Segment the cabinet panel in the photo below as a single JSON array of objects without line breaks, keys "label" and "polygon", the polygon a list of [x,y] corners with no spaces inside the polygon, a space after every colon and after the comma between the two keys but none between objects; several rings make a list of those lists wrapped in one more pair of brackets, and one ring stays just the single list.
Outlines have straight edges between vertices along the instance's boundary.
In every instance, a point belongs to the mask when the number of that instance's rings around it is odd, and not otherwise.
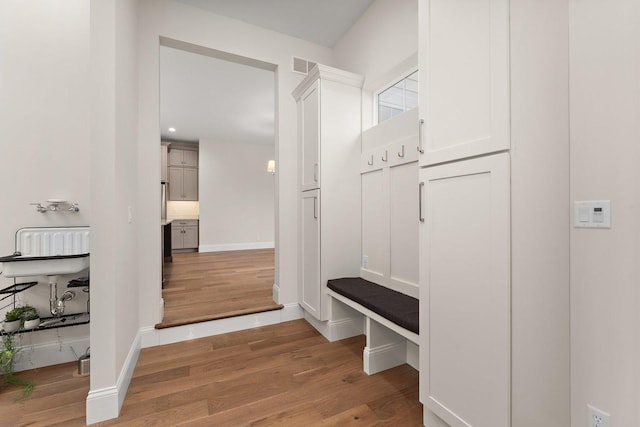
[{"label": "cabinet panel", "polygon": [[320,82],[316,81],[303,95],[300,102],[300,120],[302,144],[301,143],[302,155],[302,189],[303,191],[320,187],[319,164],[320,134],[320,99],[319,88]]},{"label": "cabinet panel", "polygon": [[198,244],[199,240],[198,237],[198,226],[185,226],[183,229],[183,248],[198,248]]},{"label": "cabinet panel", "polygon": [[172,166],[168,168],[169,170],[169,181],[168,200],[177,201],[198,201],[198,169],[185,168]]},{"label": "cabinet panel", "polygon": [[182,199],[183,185],[183,175],[182,168],[178,167],[168,167],[168,179],[169,183],[168,188],[168,200],[177,201],[184,200]]},{"label": "cabinet panel", "polygon": [[388,276],[389,238],[388,224],[389,220],[389,203],[387,197],[387,183],[385,170],[381,169],[361,175],[362,187],[362,276],[377,283],[386,284],[384,278]]},{"label": "cabinet panel", "polygon": [[424,185],[424,207],[425,221],[421,226],[420,276],[422,301],[420,317],[421,359],[421,400],[427,407],[452,426],[479,426],[508,427],[510,423],[510,241],[509,156],[507,153],[423,169],[419,176]]},{"label": "cabinet panel", "polygon": [[421,57],[420,104],[426,112],[424,151],[420,161],[422,166],[509,149],[509,0],[503,0],[431,0],[421,3],[420,15],[424,15],[421,27],[420,43],[425,47],[426,54]]},{"label": "cabinet panel", "polygon": [[199,244],[199,226],[197,220],[176,220],[171,224],[172,242],[172,249],[197,249]]},{"label": "cabinet panel", "polygon": [[168,165],[171,166],[182,166],[183,158],[182,150],[176,149],[172,149],[168,151]]},{"label": "cabinet panel", "polygon": [[390,271],[389,276],[392,281],[398,281],[418,287],[419,278],[418,257],[419,237],[418,172],[417,161],[389,168],[389,194],[390,212],[389,225]]},{"label": "cabinet panel", "polygon": [[320,190],[310,190],[302,193],[301,200],[301,249],[300,247],[301,261],[300,299],[302,307],[316,318],[322,321],[321,298],[320,255]]},{"label": "cabinet panel", "polygon": [[168,165],[171,166],[185,167],[198,168],[198,151],[194,150],[186,150],[175,148],[173,148],[168,151]]},{"label": "cabinet panel", "polygon": [[183,244],[183,232],[182,234],[183,229],[182,227],[178,227],[173,224],[172,223],[171,232],[171,243],[172,249],[181,249],[184,247]]},{"label": "cabinet panel", "polygon": [[189,201],[198,201],[198,169],[183,168],[183,189],[182,200]]},{"label": "cabinet panel", "polygon": [[198,152],[193,150],[183,150],[183,167],[197,168],[198,166]]}]

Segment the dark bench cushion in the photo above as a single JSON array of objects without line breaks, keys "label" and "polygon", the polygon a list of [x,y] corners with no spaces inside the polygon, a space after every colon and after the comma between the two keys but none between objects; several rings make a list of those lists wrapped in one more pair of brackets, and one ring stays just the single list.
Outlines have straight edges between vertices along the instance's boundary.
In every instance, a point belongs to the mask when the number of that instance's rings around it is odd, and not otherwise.
[{"label": "dark bench cushion", "polygon": [[379,285],[361,278],[341,278],[329,280],[327,284],[328,288],[354,301],[407,330],[419,334],[419,300],[401,293]]}]

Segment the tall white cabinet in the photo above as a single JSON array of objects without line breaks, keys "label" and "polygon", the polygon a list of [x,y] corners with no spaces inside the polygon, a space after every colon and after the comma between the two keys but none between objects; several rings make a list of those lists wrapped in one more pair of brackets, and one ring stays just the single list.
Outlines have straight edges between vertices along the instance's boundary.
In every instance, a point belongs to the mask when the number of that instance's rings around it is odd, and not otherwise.
[{"label": "tall white cabinet", "polygon": [[326,289],[327,279],[359,276],[359,267],[361,230],[360,191],[361,107],[361,90],[363,79],[360,75],[318,64],[292,93],[298,105],[298,133],[300,157],[299,168],[300,186],[299,301],[304,310],[315,319],[322,321],[329,319],[329,304]]},{"label": "tall white cabinet", "polygon": [[[530,0],[419,0],[420,116],[422,123],[419,149],[422,220],[420,230],[420,397],[425,409],[424,424],[430,427],[514,427],[540,425],[569,426],[570,399],[568,265],[568,243],[568,10],[565,4]],[[543,38],[538,28],[545,28]]]}]

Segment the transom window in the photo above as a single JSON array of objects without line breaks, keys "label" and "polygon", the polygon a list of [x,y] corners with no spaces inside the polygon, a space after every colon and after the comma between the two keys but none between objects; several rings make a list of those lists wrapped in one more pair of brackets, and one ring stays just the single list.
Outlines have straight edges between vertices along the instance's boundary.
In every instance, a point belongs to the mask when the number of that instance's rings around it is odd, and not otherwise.
[{"label": "transom window", "polygon": [[379,93],[377,99],[378,123],[385,121],[401,113],[412,109],[418,107],[418,71],[416,71]]}]

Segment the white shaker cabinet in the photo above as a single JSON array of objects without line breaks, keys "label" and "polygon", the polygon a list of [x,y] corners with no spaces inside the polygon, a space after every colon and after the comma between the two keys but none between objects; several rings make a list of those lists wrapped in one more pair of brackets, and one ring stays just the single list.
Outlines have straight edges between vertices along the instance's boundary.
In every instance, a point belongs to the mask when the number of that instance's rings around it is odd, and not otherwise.
[{"label": "white shaker cabinet", "polygon": [[317,64],[293,92],[298,108],[299,188],[301,192],[299,245],[301,253],[299,272],[299,300],[302,307],[315,318],[323,321],[329,319],[329,298],[326,292],[327,279],[359,276],[361,227],[360,211],[361,93],[363,78],[356,74]]},{"label": "white shaker cabinet", "polygon": [[423,192],[421,209],[420,254],[421,303],[420,327],[421,349],[420,355],[421,400],[425,406],[452,427],[475,426],[508,427],[510,423],[510,373],[511,369],[510,316],[510,216],[509,153],[502,153],[490,156],[421,169],[420,176]]},{"label": "white shaker cabinet", "polygon": [[320,190],[305,191],[301,193],[301,231],[300,241],[301,243],[299,252],[301,259],[300,269],[301,283],[302,285],[299,290],[299,297],[301,306],[310,314],[319,319],[321,315],[320,254]]},{"label": "white shaker cabinet", "polygon": [[320,96],[319,91],[321,82],[317,80],[303,93],[299,101],[299,124],[301,156],[301,180],[302,191],[320,188],[319,164],[320,152]]},{"label": "white shaker cabinet", "polygon": [[509,125],[509,0],[420,0],[419,28],[420,34],[420,47],[419,103],[423,122],[422,129],[420,165],[425,166],[504,150],[510,148]]}]

